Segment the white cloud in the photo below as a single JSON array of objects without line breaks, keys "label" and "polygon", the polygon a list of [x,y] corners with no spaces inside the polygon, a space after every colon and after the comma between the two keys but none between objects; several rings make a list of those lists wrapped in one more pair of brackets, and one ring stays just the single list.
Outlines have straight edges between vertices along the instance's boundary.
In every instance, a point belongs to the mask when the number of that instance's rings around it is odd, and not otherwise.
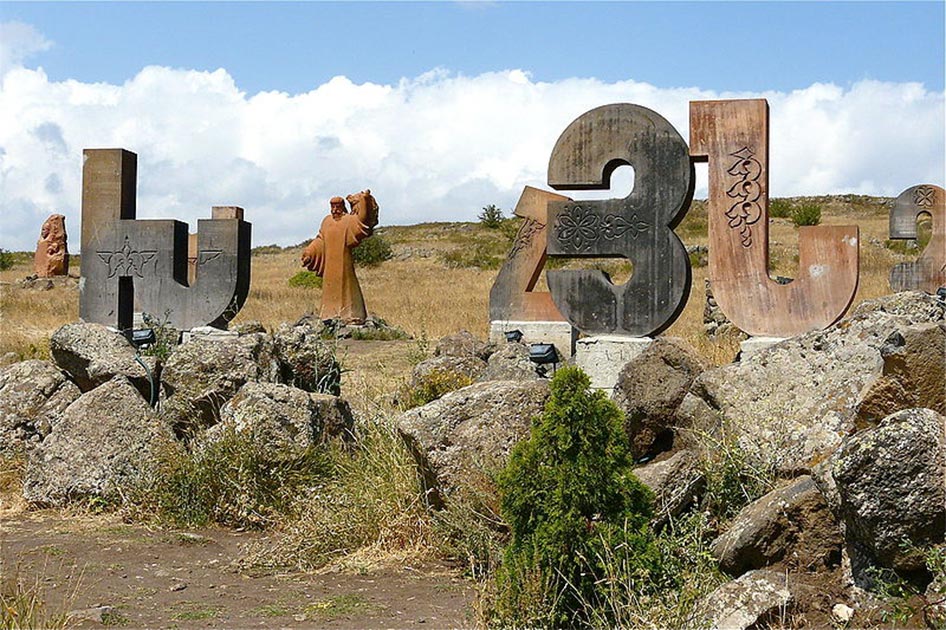
[{"label": "white cloud", "polygon": [[0,78],[11,69],[22,66],[23,62],[32,55],[47,50],[52,47],[53,43],[49,41],[31,25],[14,21],[9,22],[0,22]]},{"label": "white cloud", "polygon": [[[441,68],[391,85],[357,84],[339,76],[305,94],[266,92],[250,95],[241,91],[227,71],[204,72],[148,66],[122,85],[50,81],[42,70],[19,66],[7,70],[0,89],[0,120],[16,122],[0,125],[0,248],[32,249],[45,216],[56,211],[66,214],[74,252],[78,250],[82,148],[123,147],[139,154],[138,211],[139,218],[174,217],[195,225],[215,205],[242,205],[254,227],[254,244],[294,244],[313,236],[332,196],[371,187],[379,201],[383,225],[438,220],[473,220],[483,206],[493,202],[510,210],[525,184],[545,187],[547,160],[556,138],[572,119],[597,105],[621,101],[639,103],[663,114],[687,138],[689,100],[765,96],[771,105],[771,181],[773,195],[847,193],[894,195],[921,181],[942,184],[944,168],[944,94],[931,92],[919,84],[863,81],[846,88],[820,84],[789,93],[723,93],[697,88],[666,89],[632,81],[606,83],[593,79],[569,79],[551,83],[533,81],[526,71],[513,70],[460,77]],[[705,196],[705,181],[701,174],[696,195]]]}]

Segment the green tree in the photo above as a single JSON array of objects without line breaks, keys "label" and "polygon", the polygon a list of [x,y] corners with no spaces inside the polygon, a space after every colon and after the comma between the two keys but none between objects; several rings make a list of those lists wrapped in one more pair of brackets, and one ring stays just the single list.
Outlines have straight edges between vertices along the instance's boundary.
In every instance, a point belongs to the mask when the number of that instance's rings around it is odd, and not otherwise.
[{"label": "green tree", "polygon": [[484,226],[490,229],[499,229],[503,224],[504,218],[502,210],[493,204],[490,204],[482,208],[482,212],[478,216],[480,223]]},{"label": "green tree", "polygon": [[[529,440],[519,443],[513,450],[508,464],[499,477],[502,513],[513,532],[499,576],[499,612],[515,617],[517,612],[541,610],[546,619],[518,618],[527,625],[538,622],[558,626],[581,622],[584,607],[598,607],[601,596],[597,583],[604,573],[603,558],[616,552],[648,582],[659,573],[660,558],[647,523],[652,513],[653,494],[632,474],[632,460],[621,412],[601,391],[589,392],[589,379],[577,366],[560,368],[551,383],[551,395],[541,416],[534,421]],[[545,601],[536,604],[537,591]]]}]

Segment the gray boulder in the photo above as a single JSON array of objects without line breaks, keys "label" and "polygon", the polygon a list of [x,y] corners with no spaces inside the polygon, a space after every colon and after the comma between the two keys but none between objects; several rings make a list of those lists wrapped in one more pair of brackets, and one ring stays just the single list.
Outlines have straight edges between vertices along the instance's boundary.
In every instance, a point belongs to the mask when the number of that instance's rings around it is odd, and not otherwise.
[{"label": "gray boulder", "polygon": [[767,627],[766,623],[778,627],[781,616],[789,611],[795,602],[795,598],[788,585],[788,576],[776,571],[764,570],[755,570],[747,573],[735,580],[724,584],[702,599],[696,606],[695,620],[686,627],[708,628],[730,630],[747,630],[751,628]]},{"label": "gray boulder", "polygon": [[327,339],[323,338],[320,325],[314,325],[306,318],[295,325],[281,324],[273,334],[274,351],[279,367],[280,381],[306,391],[340,395],[341,367],[336,358],[337,341],[333,338]]},{"label": "gray boulder", "polygon": [[676,412],[693,382],[708,366],[695,353],[669,340],[658,338],[641,354],[627,363],[620,372],[612,396],[613,401],[625,412],[625,427],[631,442],[632,455],[636,459],[655,456],[659,453],[672,447],[674,436],[672,428],[678,424]]},{"label": "gray boulder", "polygon": [[354,420],[348,402],[335,396],[311,393],[284,384],[248,382],[220,410],[221,421],[206,431],[203,440],[212,441],[218,439],[228,431],[251,435],[254,440],[270,451],[274,460],[286,456],[293,456],[306,449],[320,444],[326,438],[351,435]]},{"label": "gray boulder", "polygon": [[763,568],[784,560],[789,564],[789,568],[804,571],[815,571],[835,568],[840,564],[843,540],[840,530],[823,497],[811,476],[803,476],[769,493],[745,507],[735,518],[727,531],[712,543],[711,552],[719,560],[721,569],[729,574],[738,575],[750,570]]},{"label": "gray boulder", "polygon": [[[119,375],[126,377],[145,397],[150,396],[151,382],[147,372],[135,359],[135,349],[122,334],[100,324],[79,322],[63,325],[50,337],[50,349],[53,360],[78,386],[84,393]],[[154,373],[155,361],[150,357],[142,357],[149,369]]]},{"label": "gray boulder", "polygon": [[495,380],[534,380],[542,378],[545,372],[530,360],[530,348],[524,343],[507,343],[498,347],[498,349],[489,356],[485,370],[475,379],[479,382]]},{"label": "gray boulder", "polygon": [[922,550],[944,542],[946,527],[946,418],[929,409],[910,409],[893,414],[882,421],[878,427],[860,432],[849,438],[833,456],[830,463],[839,520],[844,523],[847,540],[866,549],[880,565],[906,571],[920,570],[923,565]]},{"label": "gray boulder", "polygon": [[66,409],[61,419],[42,443],[30,451],[24,481],[23,495],[30,503],[49,506],[61,506],[74,499],[89,497],[115,498],[123,489],[132,487],[144,476],[151,473],[159,447],[174,439],[169,426],[162,422],[125,377],[116,375],[112,380],[81,396]]},{"label": "gray boulder", "polygon": [[650,463],[634,469],[635,476],[655,494],[654,513],[651,523],[654,528],[662,528],[670,518],[678,516],[698,502],[705,491],[706,479],[699,465],[699,459],[691,450],[680,450],[667,459]]},{"label": "gray boulder", "polygon": [[435,348],[434,356],[475,357],[485,361],[496,348],[492,344],[479,340],[471,333],[465,330],[462,330],[456,333],[442,337]]},{"label": "gray boulder", "polygon": [[265,334],[253,333],[215,340],[195,338],[179,346],[167,361],[161,374],[165,399],[162,403],[162,416],[178,431],[210,426],[218,420],[220,408],[247,382],[277,382],[279,378],[279,367],[274,355],[272,340]]},{"label": "gray boulder", "polygon": [[68,380],[61,370],[51,363],[39,360],[30,360],[11,365],[0,369],[0,451],[17,449],[26,441],[42,441],[59,422],[65,409],[82,394],[77,386]]},{"label": "gray boulder", "polygon": [[532,418],[541,413],[549,394],[548,382],[543,380],[530,381],[493,381],[475,384],[450,393],[433,402],[406,412],[398,418],[397,425],[421,471],[429,500],[439,508],[453,491],[488,471],[503,467],[513,446],[529,435]]},{"label": "gray boulder", "polygon": [[858,405],[867,387],[883,376],[885,361],[881,350],[894,334],[910,337],[914,325],[942,321],[944,308],[937,299],[922,293],[913,292],[863,303],[852,316],[826,329],[794,337],[755,353],[739,363],[705,371],[695,380],[678,411],[681,422],[695,433],[715,433],[722,427],[734,433],[739,444],[749,452],[773,458],[783,473],[810,472],[811,466],[829,456],[854,429]]}]

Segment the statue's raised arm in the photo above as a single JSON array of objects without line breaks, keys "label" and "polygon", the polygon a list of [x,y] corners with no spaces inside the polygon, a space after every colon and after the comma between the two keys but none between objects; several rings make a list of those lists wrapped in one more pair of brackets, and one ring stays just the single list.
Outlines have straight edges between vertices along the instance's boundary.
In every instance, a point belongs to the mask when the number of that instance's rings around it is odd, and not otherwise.
[{"label": "statue's raised arm", "polygon": [[374,228],[378,223],[379,207],[375,199],[371,194],[370,188],[358,193],[348,195],[347,199],[351,207],[351,212],[368,228],[368,236],[370,236]]}]

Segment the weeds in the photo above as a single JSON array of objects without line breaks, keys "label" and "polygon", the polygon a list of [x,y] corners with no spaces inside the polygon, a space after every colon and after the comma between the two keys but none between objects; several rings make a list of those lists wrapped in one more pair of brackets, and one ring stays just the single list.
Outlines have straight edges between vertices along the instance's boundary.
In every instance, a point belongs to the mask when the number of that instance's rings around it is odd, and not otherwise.
[{"label": "weeds", "polygon": [[398,405],[401,410],[406,410],[425,405],[442,397],[447,394],[472,384],[474,380],[469,375],[451,370],[442,369],[432,371],[414,380],[410,385],[406,386],[398,396]]},{"label": "weeds", "polygon": [[295,288],[316,289],[320,289],[322,286],[323,279],[314,272],[306,270],[301,270],[288,279],[288,286]]},{"label": "weeds", "polygon": [[[41,628],[53,630],[69,627],[68,615],[65,611],[57,612],[50,610],[43,598],[42,580],[38,577],[31,581],[26,581],[17,569],[12,574],[3,576],[0,582],[0,630],[12,630]],[[81,581],[77,579],[75,590],[68,598],[64,606],[68,607],[75,599]]]},{"label": "weeds", "polygon": [[806,203],[794,207],[791,212],[791,219],[796,227],[807,226],[815,226],[820,224],[822,216],[822,211],[820,206],[816,204]]}]

